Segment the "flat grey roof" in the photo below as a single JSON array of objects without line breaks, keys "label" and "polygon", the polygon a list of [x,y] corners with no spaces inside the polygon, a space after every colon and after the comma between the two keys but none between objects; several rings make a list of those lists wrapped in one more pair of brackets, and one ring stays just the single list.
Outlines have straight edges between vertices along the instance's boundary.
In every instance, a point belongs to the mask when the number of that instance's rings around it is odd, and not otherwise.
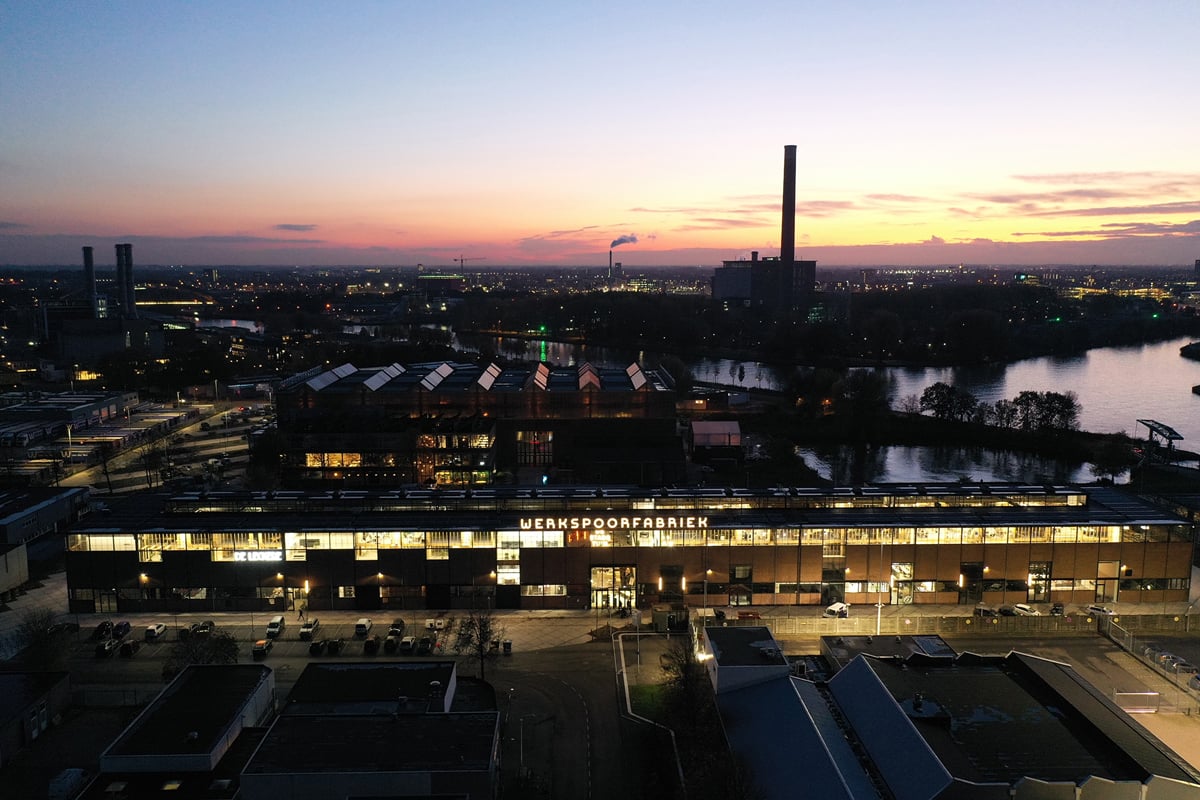
[{"label": "flat grey roof", "polygon": [[469,713],[429,714],[324,715],[288,714],[279,717],[246,767],[244,774],[290,774],[364,772],[484,771],[489,769],[498,734],[499,716],[497,712],[473,712]]},{"label": "flat grey roof", "polygon": [[257,688],[269,675],[270,669],[262,665],[193,665],[183,670],[110,746],[104,755],[159,755],[210,752]]},{"label": "flat grey roof", "polygon": [[769,628],[765,626],[741,626],[727,627],[715,625],[706,625],[704,631],[710,642],[716,662],[720,667],[743,666],[761,666],[784,665],[788,663],[778,644],[774,639]]},{"label": "flat grey roof", "polygon": [[[637,503],[657,498],[670,498],[655,514],[707,516],[709,528],[804,526],[889,528],[925,526],[970,527],[983,526],[1187,524],[1185,520],[1124,492],[1104,487],[1073,488],[988,485],[982,494],[1002,502],[980,505],[969,499],[980,496],[979,485],[949,485],[866,487],[858,493],[841,490],[797,489],[656,489],[600,486],[510,487],[464,490],[399,487],[391,490],[340,492],[216,492],[169,495],[148,493],[108,501],[110,512],[90,515],[71,529],[76,533],[122,530],[326,530],[417,529],[488,530],[515,526],[521,518],[537,516],[589,516],[593,513],[635,513]],[[1074,504],[1036,505],[1031,501],[1068,492],[1087,501]],[[889,502],[889,498],[928,497],[934,491],[942,505],[915,506]],[[729,496],[761,507],[727,508]]]},{"label": "flat grey roof", "polygon": [[302,713],[351,714],[425,711],[429,700],[450,690],[456,662],[440,660],[413,662],[368,662],[308,663],[288,696],[284,713]]},{"label": "flat grey roof", "polygon": [[[950,662],[940,659],[859,657],[828,681],[834,697],[871,757],[891,782],[931,780],[943,770],[955,779],[979,783],[1010,783],[1026,776],[1046,781],[1077,781],[1093,776],[1119,781],[1143,781],[1153,774],[1193,783],[1200,775],[1129,719],[1127,715],[1082,679],[1069,665],[1015,652],[1001,658],[963,655]],[[923,751],[933,755],[940,768],[914,756]],[[926,745],[917,746],[914,734]]]}]

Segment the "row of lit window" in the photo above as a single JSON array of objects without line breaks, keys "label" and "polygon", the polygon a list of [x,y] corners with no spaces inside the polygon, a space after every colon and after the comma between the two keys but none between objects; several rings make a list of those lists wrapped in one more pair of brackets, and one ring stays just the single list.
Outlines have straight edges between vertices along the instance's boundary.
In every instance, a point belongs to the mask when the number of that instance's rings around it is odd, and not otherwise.
[{"label": "row of lit window", "polygon": [[[201,533],[190,532],[126,534],[95,533],[70,535],[67,548],[74,552],[139,550],[147,561],[161,560],[161,552],[186,550],[213,551],[285,550],[288,560],[304,560],[308,550],[354,550],[361,559],[374,560],[378,549],[557,548],[566,546],[625,547],[820,545],[828,556],[844,555],[846,547],[878,545],[1053,544],[1191,541],[1191,530],[1185,525],[1156,526],[1059,526],[886,528],[720,529],[588,531],[389,531]],[[213,560],[235,560],[233,555],[217,557]]]}]

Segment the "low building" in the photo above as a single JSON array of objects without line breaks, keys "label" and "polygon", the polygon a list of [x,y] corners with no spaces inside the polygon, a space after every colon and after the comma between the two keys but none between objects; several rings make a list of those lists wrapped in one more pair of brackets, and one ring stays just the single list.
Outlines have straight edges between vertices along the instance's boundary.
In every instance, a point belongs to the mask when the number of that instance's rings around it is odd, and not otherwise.
[{"label": "low building", "polygon": [[701,464],[741,464],[744,460],[742,436],[739,422],[735,420],[693,420],[689,427],[688,446],[692,461]]},{"label": "low building", "polygon": [[0,672],[0,768],[7,766],[18,752],[38,739],[70,706],[70,687],[69,674],[64,672]]},{"label": "low building", "polygon": [[107,800],[113,797],[149,798],[200,797],[216,800],[238,797],[238,780],[244,764],[262,740],[265,725],[274,714],[275,686],[273,671],[262,665],[212,665],[186,667],[129,725],[100,756],[100,771],[79,800]]},{"label": "low building", "polygon": [[19,590],[29,582],[29,572],[26,548],[24,544],[10,545],[0,543],[0,603],[8,602],[15,597]]},{"label": "low building", "polygon": [[499,785],[499,714],[494,708],[459,710],[457,673],[454,661],[406,662],[373,662],[310,663],[297,681],[284,708],[241,775],[242,798],[246,800],[279,800],[283,798],[365,797],[458,797],[467,800],[492,800]]},{"label": "low building", "polygon": [[753,684],[788,676],[791,669],[780,645],[766,626],[728,626],[702,625],[698,629],[697,646],[715,692],[718,695]]},{"label": "low building", "polygon": [[59,534],[78,521],[90,510],[90,492],[88,488],[25,487],[18,489],[0,490],[0,545],[24,545],[27,549],[25,555],[36,561],[47,561],[62,557],[64,542]]},{"label": "low building", "polygon": [[760,665],[761,680],[746,679],[730,691],[718,692],[717,702],[731,750],[747,765],[754,786],[764,800],[804,797],[836,798],[971,798],[975,800],[1039,800],[1080,797],[1161,799],[1200,798],[1200,773],[1135,722],[1068,665],[1015,651],[1005,656],[958,655],[932,636],[895,642],[889,637],[863,646],[901,652],[890,655],[856,654],[826,682],[779,675],[777,665]]}]

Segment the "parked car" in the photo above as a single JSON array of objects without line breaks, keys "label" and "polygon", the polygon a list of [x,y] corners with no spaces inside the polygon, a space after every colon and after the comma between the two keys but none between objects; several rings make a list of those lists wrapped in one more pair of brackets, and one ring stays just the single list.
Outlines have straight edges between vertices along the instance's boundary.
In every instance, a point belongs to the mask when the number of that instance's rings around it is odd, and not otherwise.
[{"label": "parked car", "polygon": [[98,623],[92,634],[92,638],[96,640],[101,640],[111,638],[113,628],[113,624],[111,620],[105,620]]},{"label": "parked car", "polygon": [[1200,691],[1200,674],[1193,674],[1189,679],[1187,684],[1189,689],[1196,691]]},{"label": "parked car", "polygon": [[1155,665],[1165,669],[1168,664],[1180,658],[1171,652],[1169,651],[1163,650],[1158,652],[1154,658]]},{"label": "parked car", "polygon": [[131,630],[131,624],[127,621],[119,621],[113,626],[112,633],[112,638],[121,639],[128,635]]},{"label": "parked car", "polygon": [[47,633],[53,636],[63,634],[76,633],[80,630],[78,623],[72,622],[59,622],[51,625],[47,628]]},{"label": "parked car", "polygon": [[398,618],[393,620],[390,626],[388,634],[389,636],[394,634],[400,637],[403,637],[406,625],[404,619]]},{"label": "parked car", "polygon": [[215,621],[209,620],[204,620],[195,627],[194,635],[201,636],[208,636],[216,627]]},{"label": "parked car", "polygon": [[1065,611],[1064,603],[1056,602],[1051,605],[1049,612],[1050,616],[1063,616]]},{"label": "parked car", "polygon": [[141,643],[135,639],[130,639],[121,643],[119,647],[119,655],[122,657],[131,658],[137,653],[141,646]]},{"label": "parked car", "polygon": [[1093,604],[1088,606],[1084,609],[1084,613],[1090,615],[1111,616],[1116,612],[1103,605]]},{"label": "parked car", "polygon": [[363,641],[363,653],[366,655],[374,655],[379,651],[380,640],[378,635],[370,635]]},{"label": "parked car", "polygon": [[398,650],[399,645],[403,637],[398,636],[393,633],[391,633],[384,639],[383,646],[384,652],[390,654],[395,654]]},{"label": "parked car", "polygon": [[1173,663],[1169,671],[1179,675],[1193,675],[1200,672],[1195,665],[1181,659]]},{"label": "parked car", "polygon": [[826,607],[823,613],[823,617],[834,618],[848,618],[849,615],[850,605],[843,602],[836,602]]},{"label": "parked car", "polygon": [[273,640],[269,638],[257,640],[252,647],[252,657],[256,660],[261,660],[267,658],[273,647]]},{"label": "parked car", "polygon": [[146,641],[155,641],[166,635],[166,627],[164,623],[154,623],[147,626],[144,637]]},{"label": "parked car", "polygon": [[107,658],[112,656],[116,651],[120,645],[120,641],[112,638],[106,638],[99,642],[95,648],[95,656],[98,658]]},{"label": "parked car", "polygon": [[1018,615],[1015,609],[1012,605],[1005,604],[998,607],[996,611],[999,616],[1014,617]]},{"label": "parked car", "polygon": [[990,618],[1000,616],[996,609],[989,606],[977,605],[973,611],[974,616],[985,618]]},{"label": "parked car", "polygon": [[327,641],[323,639],[314,641],[310,644],[309,651],[310,655],[322,655],[326,651],[327,645]]},{"label": "parked car", "polygon": [[356,637],[366,637],[370,632],[373,622],[368,618],[363,618],[356,620],[354,633]]},{"label": "parked car", "polygon": [[345,640],[341,638],[327,640],[327,653],[330,655],[337,655],[345,648]]},{"label": "parked car", "polygon": [[1013,609],[1016,615],[1021,616],[1039,616],[1042,614],[1039,610],[1028,604],[1022,603],[1013,604]]},{"label": "parked car", "polygon": [[313,639],[315,634],[320,629],[320,622],[319,618],[312,618],[304,622],[301,627],[299,633],[299,639],[308,641]]},{"label": "parked car", "polygon": [[434,644],[434,640],[430,637],[424,635],[417,643],[414,651],[416,655],[428,655],[432,653]]},{"label": "parked car", "polygon": [[415,649],[417,642],[416,637],[410,635],[402,638],[398,646],[398,653],[401,655],[412,655]]}]

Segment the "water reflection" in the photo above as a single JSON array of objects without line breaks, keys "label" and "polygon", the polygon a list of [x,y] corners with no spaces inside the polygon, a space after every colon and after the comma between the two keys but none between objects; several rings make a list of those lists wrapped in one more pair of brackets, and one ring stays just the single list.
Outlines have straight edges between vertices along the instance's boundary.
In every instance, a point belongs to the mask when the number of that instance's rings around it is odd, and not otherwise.
[{"label": "water reflection", "polygon": [[1089,465],[1059,461],[1025,453],[989,450],[981,448],[938,446],[934,447],[884,446],[860,452],[851,447],[829,446],[813,448],[799,448],[796,453],[812,468],[838,485],[869,483],[981,481],[1012,481],[1042,484],[1094,481]]},{"label": "water reflection", "polygon": [[[884,367],[891,387],[889,397],[893,409],[920,397],[926,388],[940,381],[970,392],[979,400],[990,404],[1001,399],[1012,399],[1022,391],[1075,392],[1081,407],[1080,429],[1100,433],[1122,432],[1145,437],[1145,428],[1139,430],[1137,419],[1154,419],[1171,426],[1185,437],[1184,449],[1200,449],[1200,397],[1191,392],[1191,387],[1200,384],[1200,362],[1181,358],[1179,348],[1193,340],[1187,337],[1131,347],[1100,348],[1078,356],[1047,356],[1008,364],[961,367]],[[506,356],[528,361],[545,361],[556,365],[575,366],[586,361],[599,366],[624,368],[634,361],[654,364],[661,356],[655,353],[520,339],[455,340],[454,345],[468,352],[479,352],[481,340]],[[732,359],[700,358],[687,362],[695,382],[737,389],[783,390],[795,368]]]}]

